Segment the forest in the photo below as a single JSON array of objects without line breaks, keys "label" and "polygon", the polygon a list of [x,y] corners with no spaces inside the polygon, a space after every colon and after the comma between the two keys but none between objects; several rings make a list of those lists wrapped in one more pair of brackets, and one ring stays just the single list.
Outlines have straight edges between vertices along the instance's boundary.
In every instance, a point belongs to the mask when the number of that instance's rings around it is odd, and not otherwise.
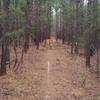
[{"label": "forest", "polygon": [[100,52],[100,1],[98,0],[0,0],[0,100],[100,100]]}]

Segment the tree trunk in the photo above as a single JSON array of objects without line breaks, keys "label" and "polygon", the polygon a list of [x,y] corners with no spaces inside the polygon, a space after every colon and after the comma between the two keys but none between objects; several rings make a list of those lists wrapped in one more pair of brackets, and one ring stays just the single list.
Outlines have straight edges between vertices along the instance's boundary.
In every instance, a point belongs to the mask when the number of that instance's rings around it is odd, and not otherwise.
[{"label": "tree trunk", "polygon": [[26,17],[27,15],[26,20],[26,27],[25,40],[24,46],[24,50],[26,53],[29,48],[29,43],[30,35],[32,31],[32,23],[31,19],[32,21],[32,16],[33,4],[33,0],[27,0],[27,12]]},{"label": "tree trunk", "polygon": [[9,52],[9,40],[7,36],[6,35],[9,30],[9,10],[10,0],[3,0],[3,4],[5,15],[6,13],[5,19],[3,31],[2,42],[2,51],[1,64],[0,75],[5,75],[6,73],[6,69],[7,61],[9,61],[9,57],[8,59],[10,53]]}]

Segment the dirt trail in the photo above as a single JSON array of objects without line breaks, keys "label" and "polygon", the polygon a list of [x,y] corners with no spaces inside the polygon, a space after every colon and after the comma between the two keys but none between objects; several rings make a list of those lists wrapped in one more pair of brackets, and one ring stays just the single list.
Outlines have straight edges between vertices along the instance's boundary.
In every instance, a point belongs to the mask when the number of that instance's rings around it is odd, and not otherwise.
[{"label": "dirt trail", "polygon": [[29,54],[25,55],[24,62],[22,66],[20,66],[20,73],[11,75],[10,74],[6,75],[8,76],[0,77],[0,100],[100,100],[100,83],[98,84],[97,84],[95,76],[95,74],[91,73],[85,68],[84,63],[84,58],[76,57],[77,56],[72,57],[69,52],[69,47],[64,45],[59,44],[55,44],[52,49],[49,49],[49,47],[43,48],[42,46],[39,51],[35,51],[37,50],[31,48],[28,53]]}]

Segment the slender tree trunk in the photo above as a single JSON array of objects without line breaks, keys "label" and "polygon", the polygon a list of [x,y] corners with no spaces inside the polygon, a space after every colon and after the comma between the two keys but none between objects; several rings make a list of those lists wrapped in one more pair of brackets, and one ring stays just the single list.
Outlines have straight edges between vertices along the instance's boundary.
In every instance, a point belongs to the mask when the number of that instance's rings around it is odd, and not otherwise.
[{"label": "slender tree trunk", "polygon": [[32,18],[32,14],[33,4],[33,0],[27,0],[27,12],[26,17],[27,15],[26,20],[26,28],[25,39],[24,50],[26,53],[29,48],[29,43],[30,35],[32,31],[32,20],[31,22]]},{"label": "slender tree trunk", "polygon": [[92,30],[90,26],[91,22],[91,16],[93,16],[92,13],[91,9],[90,9],[92,5],[92,1],[90,0],[88,2],[87,16],[86,16],[88,19],[87,25],[88,29],[88,32],[86,34],[86,48],[85,46],[86,50],[86,66],[90,67],[91,66],[90,62],[91,62],[90,49],[91,41],[92,31],[90,30]]},{"label": "slender tree trunk", "polygon": [[0,75],[5,75],[6,73],[6,69],[7,61],[9,61],[9,57],[8,59],[9,55],[9,40],[7,36],[6,37],[6,32],[10,31],[9,30],[9,10],[10,0],[3,0],[3,4],[5,15],[6,13],[5,19],[3,31],[2,44],[2,51],[1,64]]}]

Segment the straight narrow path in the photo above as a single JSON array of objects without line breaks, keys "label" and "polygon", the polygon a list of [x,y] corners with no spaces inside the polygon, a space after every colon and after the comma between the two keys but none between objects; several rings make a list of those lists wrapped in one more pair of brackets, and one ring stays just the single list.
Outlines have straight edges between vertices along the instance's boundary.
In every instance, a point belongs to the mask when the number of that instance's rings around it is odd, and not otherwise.
[{"label": "straight narrow path", "polygon": [[[66,100],[66,99],[70,100],[74,100],[76,98],[73,95],[75,94],[71,92],[73,91],[75,87],[73,86],[72,79],[73,79],[72,72],[72,68],[69,68],[70,65],[69,64],[70,62],[66,60],[69,60],[69,58],[66,58],[66,51],[64,50],[67,50],[62,47],[59,47],[59,50],[55,45],[54,48],[48,50],[46,55],[47,57],[48,64],[47,69],[47,74],[46,93],[45,100]],[[68,65],[65,63],[68,62]],[[83,88],[82,93],[84,90]]]},{"label": "straight narrow path", "polygon": [[86,68],[84,62],[84,58],[72,56],[70,54],[70,47],[57,43],[59,44],[55,44],[52,49],[51,49],[47,47],[45,48],[41,47],[39,51],[37,51],[33,48],[34,49],[31,48],[28,53],[24,58],[24,62],[22,66],[20,66],[20,70],[19,68],[20,73],[13,75],[8,75],[4,77],[0,77],[0,100],[100,100],[100,84],[97,85],[95,76],[93,73],[89,73]]}]

